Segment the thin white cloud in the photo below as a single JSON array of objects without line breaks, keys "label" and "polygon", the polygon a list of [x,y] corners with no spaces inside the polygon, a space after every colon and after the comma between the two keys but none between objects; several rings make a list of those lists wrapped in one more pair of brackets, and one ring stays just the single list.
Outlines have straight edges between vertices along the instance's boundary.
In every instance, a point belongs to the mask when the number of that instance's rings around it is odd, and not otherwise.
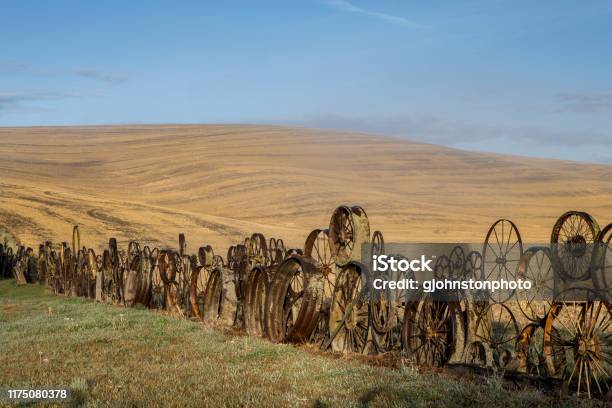
[{"label": "thin white cloud", "polygon": [[595,113],[606,112],[612,109],[612,93],[602,93],[580,92],[568,92],[559,94],[559,99],[565,104],[561,111],[567,111],[579,113]]},{"label": "thin white cloud", "polygon": [[33,103],[55,101],[72,98],[83,98],[94,95],[89,95],[77,92],[66,92],[44,91],[30,91],[8,92],[0,91],[0,116],[5,111],[11,110],[28,111],[46,111],[45,107],[28,106],[29,103]]},{"label": "thin white cloud", "polygon": [[48,69],[35,66],[28,61],[8,60],[0,60],[0,73],[9,74],[27,74],[39,76],[74,76],[84,78],[109,84],[117,84],[125,82],[129,79],[127,76],[107,72],[99,69],[91,68],[65,69]]},{"label": "thin white cloud", "polygon": [[75,75],[81,77],[113,84],[124,82],[128,79],[126,76],[110,74],[99,70],[93,69],[79,69],[70,71]]},{"label": "thin white cloud", "polygon": [[349,1],[345,0],[323,0],[323,3],[327,5],[335,8],[339,10],[376,18],[392,23],[404,25],[416,26],[416,23],[408,19],[403,17],[370,10],[365,9],[361,7],[355,5]]}]

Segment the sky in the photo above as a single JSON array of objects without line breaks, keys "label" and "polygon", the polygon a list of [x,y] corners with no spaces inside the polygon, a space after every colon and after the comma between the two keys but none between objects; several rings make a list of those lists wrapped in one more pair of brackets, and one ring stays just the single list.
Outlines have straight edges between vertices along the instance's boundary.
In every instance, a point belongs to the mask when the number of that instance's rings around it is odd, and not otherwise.
[{"label": "sky", "polygon": [[412,1],[319,0],[289,1],[106,1],[102,2],[62,1],[0,1],[0,126],[61,125],[148,123],[247,123],[293,125],[393,135],[465,149],[612,164],[612,0],[552,1]]}]

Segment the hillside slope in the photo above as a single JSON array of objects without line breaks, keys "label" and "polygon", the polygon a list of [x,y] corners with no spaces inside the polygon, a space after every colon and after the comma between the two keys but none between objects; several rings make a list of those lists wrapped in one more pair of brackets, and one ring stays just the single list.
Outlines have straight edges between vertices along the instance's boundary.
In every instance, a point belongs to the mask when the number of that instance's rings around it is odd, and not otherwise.
[{"label": "hillside slope", "polygon": [[132,126],[0,128],[0,225],[4,225],[21,241],[32,245],[44,239],[68,239],[73,224],[80,224],[86,245],[102,245],[111,234],[123,241],[135,237],[159,245],[175,245],[178,232],[185,232],[193,248],[209,242],[222,254],[228,245],[253,232],[283,237],[290,246],[301,246],[310,229],[328,225],[332,210],[341,203],[358,203],[367,210],[373,229],[383,230],[387,241],[412,242],[443,241],[482,241],[491,222],[502,216],[516,221],[526,242],[546,242],[556,217],[570,208],[591,212],[602,224],[612,221],[612,166],[598,165],[470,152],[393,138],[286,127],[233,125],[161,126]]}]

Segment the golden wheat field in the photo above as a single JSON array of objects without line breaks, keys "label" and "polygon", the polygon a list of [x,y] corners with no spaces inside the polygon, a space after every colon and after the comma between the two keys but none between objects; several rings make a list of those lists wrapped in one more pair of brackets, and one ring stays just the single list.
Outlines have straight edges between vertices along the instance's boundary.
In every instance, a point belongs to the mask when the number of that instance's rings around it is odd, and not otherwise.
[{"label": "golden wheat field", "polygon": [[526,242],[547,242],[555,219],[569,208],[590,212],[602,225],[612,221],[612,166],[471,152],[389,137],[275,126],[227,125],[181,125],[139,126],[118,126],[0,128],[0,225],[22,243],[33,246],[45,239],[69,240],[73,224],[79,224],[84,245],[101,248],[111,235],[124,242],[133,238],[159,246],[176,246],[178,232],[185,232],[191,249],[211,243],[218,254],[224,254],[228,246],[255,232],[283,238],[288,247],[301,247],[310,229],[327,226],[333,209],[340,204],[361,204],[369,214],[372,230],[382,230],[388,242],[482,242],[490,224],[501,216],[515,220]]}]

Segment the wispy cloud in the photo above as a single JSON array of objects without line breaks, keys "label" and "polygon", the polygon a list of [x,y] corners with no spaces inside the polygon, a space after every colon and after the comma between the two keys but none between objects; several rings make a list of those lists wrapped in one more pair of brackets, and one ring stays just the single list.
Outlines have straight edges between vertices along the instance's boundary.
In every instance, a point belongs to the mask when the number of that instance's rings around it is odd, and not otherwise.
[{"label": "wispy cloud", "polygon": [[100,81],[105,82],[111,84],[115,84],[127,81],[128,77],[126,76],[110,74],[99,70],[91,69],[78,69],[70,71],[75,75],[81,77]]},{"label": "wispy cloud", "polygon": [[[71,92],[59,92],[37,91],[5,92],[0,92],[0,113],[5,110],[14,109],[23,109],[22,104],[25,103],[30,102],[51,101],[72,98],[78,98],[88,96],[83,94]],[[31,110],[33,109],[38,110],[43,108],[34,108],[30,107],[26,110]]]},{"label": "wispy cloud", "polygon": [[577,92],[560,93],[558,96],[563,105],[562,111],[568,111],[580,113],[597,113],[607,111],[612,109],[612,93],[599,93]]},{"label": "wispy cloud", "polygon": [[21,73],[26,72],[31,70],[31,65],[29,62],[13,60],[0,60],[0,73]]},{"label": "wispy cloud", "polygon": [[0,73],[11,74],[27,74],[37,76],[74,76],[93,80],[110,84],[116,84],[124,82],[130,79],[126,76],[107,72],[103,70],[91,68],[65,69],[47,69],[35,66],[29,62],[25,61],[4,60],[0,60]]},{"label": "wispy cloud", "polygon": [[389,14],[366,9],[358,6],[346,0],[323,0],[323,3],[331,7],[344,11],[380,19],[392,23],[413,26],[418,26],[415,22],[404,17]]}]

